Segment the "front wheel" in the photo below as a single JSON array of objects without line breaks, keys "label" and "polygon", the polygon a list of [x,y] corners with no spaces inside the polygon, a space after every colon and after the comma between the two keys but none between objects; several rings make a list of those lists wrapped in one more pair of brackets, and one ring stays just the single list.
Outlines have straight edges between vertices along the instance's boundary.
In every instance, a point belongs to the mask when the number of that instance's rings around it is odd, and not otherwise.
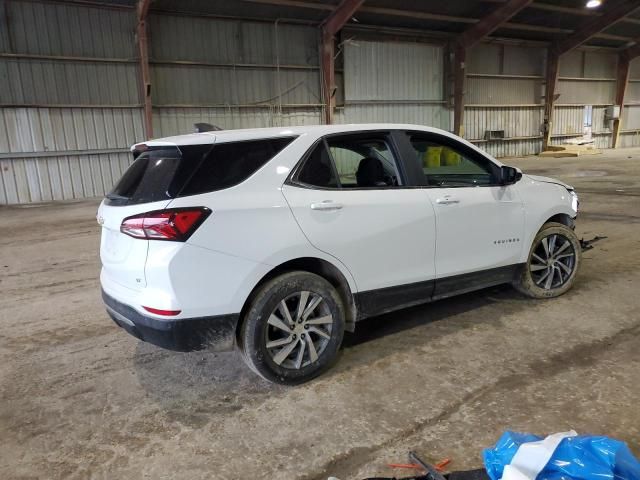
[{"label": "front wheel", "polygon": [[344,307],[336,290],[326,279],[314,274],[300,271],[283,274],[267,282],[257,291],[245,316],[240,333],[239,345],[248,367],[268,381],[290,385],[302,383],[319,375],[329,368],[336,357],[343,338],[345,321]]},{"label": "front wheel", "polygon": [[575,281],[576,275],[581,262],[581,246],[578,238],[572,229],[560,223],[551,222],[544,225],[534,239],[527,262],[518,277],[514,282],[514,287],[523,294],[533,298],[548,298],[560,296],[570,289]]}]

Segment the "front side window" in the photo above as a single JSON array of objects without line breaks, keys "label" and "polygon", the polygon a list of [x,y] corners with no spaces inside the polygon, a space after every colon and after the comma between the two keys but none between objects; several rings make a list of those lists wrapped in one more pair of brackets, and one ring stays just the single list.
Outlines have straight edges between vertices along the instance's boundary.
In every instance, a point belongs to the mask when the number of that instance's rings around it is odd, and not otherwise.
[{"label": "front side window", "polygon": [[410,135],[410,141],[416,155],[416,160],[425,176],[428,186],[453,187],[480,186],[492,185],[496,183],[495,173],[489,161],[446,142],[442,142],[433,137],[421,135]]},{"label": "front side window", "polygon": [[304,162],[296,180],[307,185],[325,188],[339,188],[344,189],[367,188],[381,189],[394,187],[400,184],[396,161],[389,144],[386,135],[372,134],[353,134],[349,135],[332,136],[318,143]]}]

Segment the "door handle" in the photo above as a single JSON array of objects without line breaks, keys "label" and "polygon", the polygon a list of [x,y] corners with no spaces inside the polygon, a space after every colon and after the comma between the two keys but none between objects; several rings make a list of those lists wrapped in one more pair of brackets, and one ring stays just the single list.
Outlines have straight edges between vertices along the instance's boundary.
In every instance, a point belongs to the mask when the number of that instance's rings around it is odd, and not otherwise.
[{"label": "door handle", "polygon": [[461,202],[458,199],[452,198],[449,196],[444,196],[446,197],[436,199],[436,203],[440,205],[457,204]]},{"label": "door handle", "polygon": [[331,211],[343,209],[343,204],[336,203],[330,200],[325,200],[325,201],[313,203],[309,206],[313,210]]}]

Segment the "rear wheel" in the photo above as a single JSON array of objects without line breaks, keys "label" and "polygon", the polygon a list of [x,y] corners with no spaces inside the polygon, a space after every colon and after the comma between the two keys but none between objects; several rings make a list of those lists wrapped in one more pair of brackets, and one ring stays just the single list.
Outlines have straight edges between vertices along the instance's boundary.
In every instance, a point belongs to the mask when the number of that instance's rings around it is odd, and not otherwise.
[{"label": "rear wheel", "polygon": [[572,229],[560,223],[551,222],[544,225],[534,239],[527,262],[521,273],[514,283],[514,287],[523,294],[533,298],[549,298],[561,295],[570,289],[575,281],[576,276],[581,260],[581,246],[578,238]]},{"label": "rear wheel", "polygon": [[285,384],[296,384],[305,382],[319,375],[330,367],[337,354],[343,338],[345,321],[344,308],[338,294],[332,285],[322,277],[306,272],[290,272],[282,275],[264,284],[255,295],[245,316],[241,331],[239,342],[245,361],[251,369],[269,381]]}]

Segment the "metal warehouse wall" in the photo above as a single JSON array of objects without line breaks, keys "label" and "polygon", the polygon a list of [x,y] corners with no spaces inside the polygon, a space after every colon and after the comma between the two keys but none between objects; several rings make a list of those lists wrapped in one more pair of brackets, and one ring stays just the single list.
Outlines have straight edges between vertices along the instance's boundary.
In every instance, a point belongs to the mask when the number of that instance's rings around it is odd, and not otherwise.
[{"label": "metal warehouse wall", "polygon": [[[0,204],[36,202],[99,196],[108,191],[131,161],[129,146],[145,137],[137,47],[135,39],[136,15],[134,9],[31,0],[0,0],[0,165]],[[150,13],[149,40],[154,132],[155,137],[192,132],[194,122],[209,122],[227,129],[236,128],[323,123],[317,27],[283,22],[244,21],[183,14]],[[452,119],[446,49],[436,40],[401,41],[370,33],[344,30],[336,61],[337,106],[336,123],[375,122],[415,123],[451,129]],[[468,53],[464,136],[496,156],[535,154],[540,151],[542,142],[545,48],[483,42]],[[598,147],[608,147],[611,142],[610,125],[604,123],[604,109],[615,100],[616,55],[580,49],[562,57],[558,100],[553,119],[554,143],[582,132],[584,105],[593,105],[594,131]],[[622,146],[640,146],[640,59],[634,61],[623,114]],[[485,141],[486,130],[505,130],[505,140]]]},{"label": "metal warehouse wall", "polygon": [[[496,156],[521,155],[540,153],[542,147],[543,102],[546,49],[541,47],[524,47],[505,44],[483,43],[472,49],[468,55],[465,115],[465,137]],[[605,111],[615,100],[617,57],[615,53],[606,53],[587,50],[575,50],[561,57],[559,80],[557,90],[559,96],[555,104],[552,122],[552,144],[559,144],[571,137],[583,135],[584,110],[586,105],[592,105],[592,130],[596,145],[600,148],[611,148],[611,121],[605,121]],[[623,114],[623,132],[621,136],[621,146],[640,145],[640,62],[635,60],[632,66],[632,72]],[[489,141],[484,139],[486,130],[505,130],[505,140]]]},{"label": "metal warehouse wall", "polygon": [[612,126],[610,121],[605,122],[605,109],[615,103],[617,64],[617,55],[613,53],[606,53],[583,50],[576,50],[563,55],[560,60],[559,80],[557,90],[559,96],[555,103],[552,130],[552,144],[558,144],[570,137],[582,135],[584,120],[584,105],[593,105],[592,122],[592,132],[597,148],[610,148],[612,140],[611,130]]},{"label": "metal warehouse wall", "polygon": [[[543,110],[542,99],[546,50],[541,47],[526,47],[511,45],[481,43],[470,50],[467,56],[467,71],[464,122],[464,136],[496,157],[539,153],[542,147],[542,137],[540,129],[543,121]],[[497,141],[485,141],[486,130],[504,130],[506,139]]]},{"label": "metal warehouse wall", "polygon": [[128,145],[143,137],[142,114],[137,83],[137,67],[134,38],[135,17],[130,11],[112,10],[22,1],[8,1],[4,4],[8,29],[2,28],[0,38],[0,75],[2,86],[0,90],[0,203],[21,203],[78,198],[105,194],[129,163]]},{"label": "metal warehouse wall", "polygon": [[[0,0],[0,8],[6,3],[6,18],[0,18],[9,28],[0,30],[0,160],[0,204],[24,203],[100,196],[108,192],[130,162],[129,146],[144,138],[142,101],[140,97],[138,55],[134,34],[136,23],[135,10],[128,8],[117,9],[21,0]],[[208,122],[227,128],[317,124],[322,120],[317,28],[287,24],[234,21],[188,16],[151,14],[150,19],[150,53],[154,130],[155,137],[193,132],[195,122]]]},{"label": "metal warehouse wall", "polygon": [[154,117],[154,136],[164,136],[192,132],[195,122],[208,122],[226,129],[321,123],[322,107],[318,53],[318,32],[316,27],[274,23],[264,23],[152,14],[150,18],[150,55]]},{"label": "metal warehouse wall", "polygon": [[636,58],[631,62],[630,71],[630,80],[625,94],[624,105],[622,116],[622,124],[623,128],[620,134],[619,143],[621,147],[635,147],[640,146],[640,58]]},{"label": "metal warehouse wall", "polygon": [[[356,39],[344,43],[344,104],[337,110],[336,123],[390,122],[422,124],[446,129],[450,129],[450,111],[447,107],[444,88],[444,46],[419,43],[361,41]],[[349,37],[349,33],[342,36]]]}]

